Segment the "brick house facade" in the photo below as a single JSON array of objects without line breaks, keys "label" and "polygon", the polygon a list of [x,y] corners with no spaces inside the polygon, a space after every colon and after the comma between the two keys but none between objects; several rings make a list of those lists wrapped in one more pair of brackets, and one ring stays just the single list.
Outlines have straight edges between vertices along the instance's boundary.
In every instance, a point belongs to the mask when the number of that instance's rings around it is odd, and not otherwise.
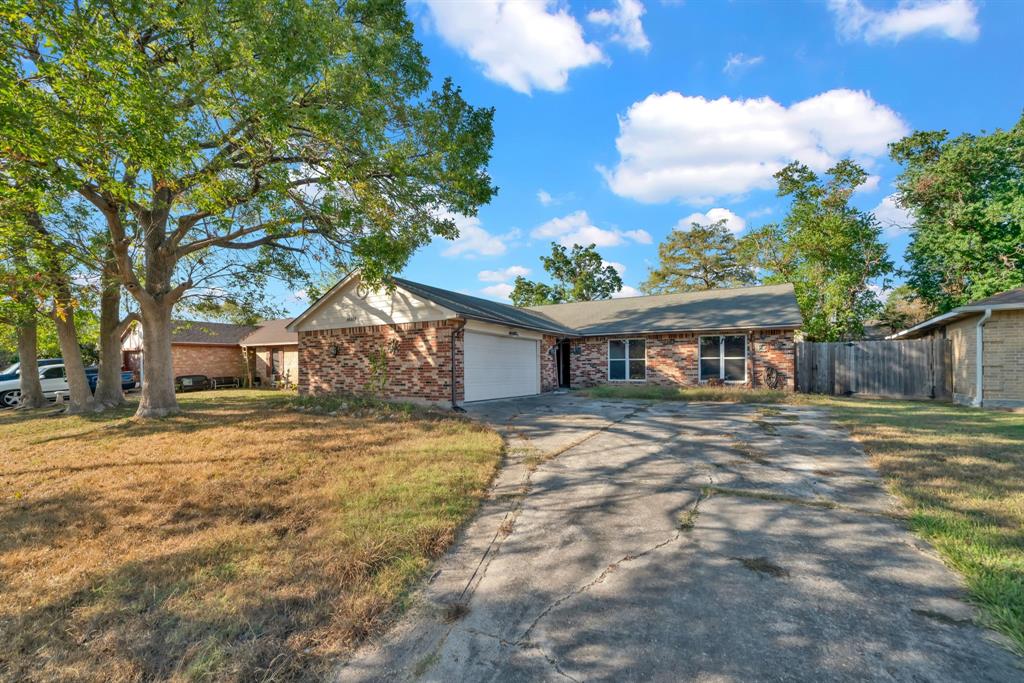
[{"label": "brick house facade", "polygon": [[[727,331],[705,331],[700,333],[694,332],[639,335],[622,335],[582,338],[571,341],[572,357],[570,364],[571,388],[583,388],[616,383],[667,386],[696,386],[700,384],[698,362],[699,357],[698,346],[700,336],[714,336],[736,333]],[[759,330],[748,333],[745,385],[763,388],[766,369],[771,368],[777,372],[782,388],[794,389],[795,347],[793,330]],[[644,339],[646,352],[646,378],[642,380],[610,380],[608,370],[608,341],[612,339]]]},{"label": "brick house facade", "polygon": [[[522,309],[396,278],[392,288],[368,289],[355,274],[339,283],[287,327],[298,334],[299,392],[310,395],[372,392],[385,398],[442,404],[523,395],[620,382],[688,386],[700,384],[700,337],[722,336],[722,344],[740,338],[741,359],[723,354],[720,362],[727,381],[754,387],[764,386],[769,373],[780,389],[794,389],[794,332],[801,320],[791,286],[779,286],[660,296]],[[616,380],[609,377],[609,340],[644,339],[644,379]],[[625,325],[635,325],[637,330],[618,331]],[[726,323],[717,328],[708,321]]]},{"label": "brick house facade", "polygon": [[192,344],[172,344],[173,367],[175,376],[200,374],[209,377],[243,377],[245,369],[241,349],[237,346],[206,345]]}]

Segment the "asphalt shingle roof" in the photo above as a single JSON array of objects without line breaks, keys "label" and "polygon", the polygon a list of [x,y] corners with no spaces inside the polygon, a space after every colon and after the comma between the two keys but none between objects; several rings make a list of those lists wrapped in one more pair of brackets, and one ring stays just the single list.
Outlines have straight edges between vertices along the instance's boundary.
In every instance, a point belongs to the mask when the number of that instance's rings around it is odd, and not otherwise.
[{"label": "asphalt shingle roof", "polygon": [[571,335],[574,331],[534,311],[422,284],[398,278],[393,278],[396,284],[414,294],[423,297],[465,317],[560,334]]},{"label": "asphalt shingle roof", "polygon": [[173,320],[171,324],[171,343],[180,343],[206,344],[217,345],[238,345],[241,339],[255,330],[254,326],[202,321],[178,320]]},{"label": "asphalt shingle roof", "polygon": [[986,306],[1010,304],[1024,304],[1024,287],[1009,290],[978,300],[966,304],[967,307]]},{"label": "asphalt shingle roof", "polygon": [[583,335],[594,335],[752,328],[799,328],[802,320],[792,284],[777,285],[713,290],[539,306],[531,309]]},{"label": "asphalt shingle roof", "polygon": [[570,336],[751,328],[797,328],[803,323],[792,286],[788,284],[625,298],[521,308],[410,281],[396,278],[395,283],[416,295],[430,300],[466,317],[478,319]]},{"label": "asphalt shingle roof", "polygon": [[294,318],[284,318],[264,321],[252,332],[242,339],[241,343],[247,346],[277,345],[284,344],[298,344],[298,333],[286,331],[286,326],[291,323]]}]

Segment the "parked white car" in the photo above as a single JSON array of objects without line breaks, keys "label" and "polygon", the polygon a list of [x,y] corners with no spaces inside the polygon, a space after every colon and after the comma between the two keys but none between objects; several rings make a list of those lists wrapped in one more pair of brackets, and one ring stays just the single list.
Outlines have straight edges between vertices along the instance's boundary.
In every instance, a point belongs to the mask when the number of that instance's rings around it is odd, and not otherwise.
[{"label": "parked white car", "polygon": [[[47,365],[39,368],[40,384],[45,397],[52,399],[60,392],[68,392],[68,387],[64,365]],[[20,378],[16,378],[0,381],[0,407],[5,408],[17,407],[21,401]]]}]

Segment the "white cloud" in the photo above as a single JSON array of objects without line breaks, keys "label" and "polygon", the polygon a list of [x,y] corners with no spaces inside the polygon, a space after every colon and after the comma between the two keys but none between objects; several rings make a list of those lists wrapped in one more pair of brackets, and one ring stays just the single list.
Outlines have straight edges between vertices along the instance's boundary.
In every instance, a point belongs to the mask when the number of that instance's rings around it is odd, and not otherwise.
[{"label": "white cloud", "polygon": [[741,217],[730,210],[725,208],[713,208],[704,213],[695,212],[681,219],[675,226],[675,229],[688,230],[694,222],[705,226],[722,220],[726,220],[725,227],[734,234],[738,234],[744,230],[746,226],[746,221]]},{"label": "white cloud", "polygon": [[747,213],[747,218],[753,219],[762,217],[773,213],[772,207],[760,207],[762,208],[755,209]]},{"label": "white cloud", "polygon": [[638,0],[616,0],[616,8],[591,11],[587,16],[588,21],[599,25],[614,27],[615,31],[612,36],[612,40],[624,44],[628,49],[646,52],[650,49],[650,43],[644,31],[641,18],[645,12],[644,4]]},{"label": "white cloud", "polygon": [[300,289],[293,292],[290,298],[290,301],[299,302],[307,302],[309,297],[307,289]]},{"label": "white cloud", "polygon": [[513,279],[518,276],[526,276],[530,274],[530,269],[518,265],[514,265],[500,270],[483,270],[478,273],[478,280],[486,282],[504,282]]},{"label": "white cloud", "polygon": [[829,0],[829,8],[835,16],[837,30],[842,37],[848,39],[862,38],[869,43],[884,40],[898,41],[918,33],[940,34],[950,39],[970,42],[978,38],[980,30],[976,20],[978,8],[972,0],[902,0],[891,10],[877,10],[866,7],[861,0]]},{"label": "white cloud", "polygon": [[898,206],[896,202],[897,194],[891,194],[883,199],[872,211],[878,221],[881,225],[885,235],[891,238],[899,237],[907,234],[906,229],[912,226],[915,221],[913,214],[909,211]]},{"label": "white cloud", "polygon": [[631,286],[627,285],[623,285],[622,289],[619,292],[612,294],[612,298],[622,298],[627,297],[640,296],[644,294],[635,288]]},{"label": "white cloud", "polygon": [[547,206],[553,203],[554,199],[551,194],[546,191],[542,189],[537,192],[537,198],[541,205]]},{"label": "white cloud", "polygon": [[651,203],[675,199],[694,204],[710,204],[720,197],[736,196],[755,189],[769,189],[776,186],[772,175],[789,161],[798,160],[819,171],[848,154],[866,163],[886,153],[886,145],[910,132],[900,116],[862,91],[835,89],[785,107],[768,97],[735,101],[727,97],[709,100],[672,91],[653,95],[633,104],[620,119],[616,145],[621,159],[613,169],[598,167],[615,194]]},{"label": "white cloud", "polygon": [[511,284],[505,283],[500,283],[483,288],[481,292],[486,295],[495,298],[507,301],[509,300],[509,296],[514,288]]},{"label": "white cloud", "polygon": [[616,270],[620,277],[624,275],[626,271],[626,266],[623,264],[618,262],[602,260],[602,266],[606,267],[609,266]]},{"label": "white cloud", "polygon": [[856,189],[856,192],[861,193],[869,193],[878,189],[881,179],[879,175],[868,175],[863,184]]},{"label": "white cloud", "polygon": [[475,0],[471,2],[452,2],[448,0],[427,0],[435,29],[448,44],[463,52],[482,66],[486,78],[507,85],[517,92],[530,94],[533,89],[560,91],[566,87],[570,70],[603,61],[604,57],[599,47],[584,40],[582,28],[566,8],[558,6],[554,0],[523,2],[512,0]]},{"label": "white cloud", "polygon": [[442,252],[444,256],[453,257],[464,255],[471,258],[478,256],[495,256],[503,254],[507,248],[507,242],[519,236],[519,231],[515,229],[500,235],[494,235],[483,228],[478,217],[467,217],[454,214],[453,218],[459,231],[459,236]]},{"label": "white cloud", "polygon": [[760,55],[756,55],[748,56],[741,52],[740,53],[730,54],[723,68],[723,72],[729,74],[734,74],[761,63],[764,61],[764,57]]},{"label": "white cloud", "polygon": [[602,229],[592,224],[586,211],[577,211],[566,216],[552,219],[534,229],[531,233],[531,237],[542,239],[555,239],[564,246],[570,247],[575,244],[586,246],[593,244],[599,247],[619,246],[629,240],[648,245],[651,241],[651,236],[645,230],[632,230],[626,231]]}]

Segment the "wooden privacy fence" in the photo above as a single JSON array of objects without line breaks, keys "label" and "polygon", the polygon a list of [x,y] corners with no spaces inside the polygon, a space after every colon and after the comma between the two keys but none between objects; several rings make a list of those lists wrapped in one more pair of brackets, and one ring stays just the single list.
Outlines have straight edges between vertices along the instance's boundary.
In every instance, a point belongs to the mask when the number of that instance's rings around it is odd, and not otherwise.
[{"label": "wooden privacy fence", "polygon": [[800,392],[840,395],[860,394],[899,398],[929,398],[947,400],[951,397],[951,369],[949,341],[941,338],[927,339],[820,343],[802,342],[796,344],[796,387]]}]

